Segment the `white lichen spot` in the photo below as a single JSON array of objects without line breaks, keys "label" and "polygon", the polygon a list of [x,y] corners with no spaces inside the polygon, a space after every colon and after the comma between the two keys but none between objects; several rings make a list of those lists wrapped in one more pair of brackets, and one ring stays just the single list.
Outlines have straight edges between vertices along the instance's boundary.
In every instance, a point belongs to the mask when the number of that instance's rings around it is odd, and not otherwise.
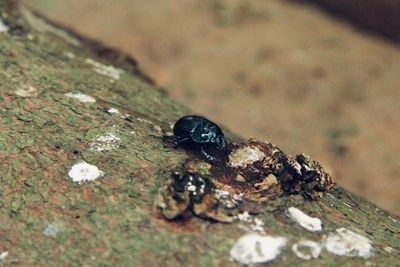
[{"label": "white lichen spot", "polygon": [[5,259],[8,255],[9,254],[8,251],[3,251],[5,252],[1,252],[0,255],[0,261],[5,260]]},{"label": "white lichen spot", "polygon": [[242,213],[240,213],[234,218],[236,218],[240,221],[245,222],[251,222],[251,215],[246,211]]},{"label": "white lichen spot", "polygon": [[56,224],[47,224],[43,232],[44,235],[47,236],[52,237],[56,237],[58,232],[60,231],[60,227]]},{"label": "white lichen spot", "polygon": [[355,256],[359,257],[366,258],[370,257],[372,253],[372,248],[371,241],[367,238],[363,236],[353,232],[345,228],[340,228],[336,230],[336,233],[332,233],[325,237],[324,240],[325,246],[328,251],[334,254],[342,256]]},{"label": "white lichen spot", "polygon": [[245,225],[241,224],[239,224],[239,228],[240,228],[248,232],[254,232],[265,233],[264,225],[265,225],[263,221],[258,218],[255,217],[250,215],[246,210],[245,212],[241,213],[240,213],[236,216],[233,218],[243,223],[245,223]]},{"label": "white lichen spot", "polygon": [[111,107],[113,108],[110,108],[106,111],[110,114],[120,114],[119,110],[115,108]]},{"label": "white lichen spot", "polygon": [[113,134],[111,133],[107,133],[104,135],[99,135],[96,139],[97,141],[102,142],[114,142],[120,140],[120,138],[119,138]]},{"label": "white lichen spot", "polygon": [[115,67],[110,65],[108,66],[95,61],[92,59],[88,58],[84,61],[88,64],[92,66],[94,71],[100,74],[116,80],[120,79],[120,76],[123,72],[123,70],[116,68]]},{"label": "white lichen spot", "polygon": [[89,164],[85,162],[82,162],[78,163],[73,166],[72,167],[68,173],[69,177],[75,182],[77,182],[80,184],[85,181],[93,181],[100,177],[104,176],[104,172],[99,170],[96,166]]},{"label": "white lichen spot", "polygon": [[256,232],[265,233],[264,226],[265,225],[263,221],[258,218],[254,218],[253,220],[253,224],[250,225],[251,230]]},{"label": "white lichen spot", "polygon": [[85,94],[79,93],[66,93],[65,96],[76,99],[83,103],[95,103],[96,101],[96,99],[91,96]]},{"label": "white lichen spot", "polygon": [[104,151],[108,151],[112,150],[118,146],[118,143],[121,139],[112,133],[107,133],[105,134],[96,136],[96,142],[92,143],[90,146],[90,150],[93,151],[97,151],[99,152]]},{"label": "white lichen spot", "polygon": [[313,232],[322,230],[322,225],[321,220],[315,217],[311,217],[306,214],[300,210],[294,207],[290,207],[287,211],[290,218],[294,221],[301,225],[304,228],[308,230]]},{"label": "white lichen spot", "polygon": [[394,217],[389,216],[389,217],[392,221],[396,223],[400,223],[400,222],[393,218]]},{"label": "white lichen spot", "polygon": [[21,97],[28,98],[28,97],[32,97],[36,96],[36,94],[37,90],[32,86],[29,86],[25,89],[23,89],[21,88],[15,91],[15,94]]},{"label": "white lichen spot", "polygon": [[287,240],[283,237],[279,237],[265,236],[253,233],[241,237],[235,244],[230,251],[230,256],[237,261],[243,264],[264,263],[273,260],[280,254],[282,249],[286,244]]},{"label": "white lichen spot", "polygon": [[292,251],[300,258],[306,260],[315,259],[313,258],[318,258],[321,252],[322,248],[322,247],[319,243],[309,240],[302,240],[292,245]]},{"label": "white lichen spot", "polygon": [[3,21],[2,21],[0,17],[0,33],[4,32],[8,32],[9,29],[7,25],[5,25]]},{"label": "white lichen spot", "polygon": [[265,154],[260,150],[256,147],[251,147],[245,146],[247,147],[240,148],[233,151],[229,156],[229,164],[233,167],[240,167],[245,168],[246,166],[255,162],[263,160],[265,158]]},{"label": "white lichen spot", "polygon": [[237,193],[239,194],[234,193],[230,193],[230,192],[218,189],[213,189],[212,191],[214,192],[216,200],[217,198],[219,202],[223,206],[227,208],[234,208],[238,206],[242,201],[243,195],[245,194],[241,193]]}]

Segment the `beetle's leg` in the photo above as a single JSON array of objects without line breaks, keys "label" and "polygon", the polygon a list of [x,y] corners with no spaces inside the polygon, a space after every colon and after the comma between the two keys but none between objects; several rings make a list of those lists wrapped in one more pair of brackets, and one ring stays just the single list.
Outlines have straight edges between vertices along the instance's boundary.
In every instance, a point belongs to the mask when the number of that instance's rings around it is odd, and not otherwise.
[{"label": "beetle's leg", "polygon": [[203,146],[200,146],[200,151],[203,156],[209,161],[211,162],[215,162],[217,161],[215,157],[212,156],[205,151]]},{"label": "beetle's leg", "polygon": [[227,155],[231,152],[232,148],[232,143],[228,140],[224,138],[223,143],[224,141],[224,149]]},{"label": "beetle's leg", "polygon": [[175,143],[174,149],[175,147],[175,149],[177,148],[182,144],[189,140],[191,138],[189,137],[179,140],[174,139]]}]

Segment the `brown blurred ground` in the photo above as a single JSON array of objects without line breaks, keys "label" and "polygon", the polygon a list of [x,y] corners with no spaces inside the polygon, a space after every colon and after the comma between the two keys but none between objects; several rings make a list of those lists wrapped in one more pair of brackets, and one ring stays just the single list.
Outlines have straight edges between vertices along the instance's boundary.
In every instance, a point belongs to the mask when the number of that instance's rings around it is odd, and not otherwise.
[{"label": "brown blurred ground", "polygon": [[190,107],[195,111],[229,127],[246,138],[253,136],[267,139],[279,145],[288,153],[306,152],[329,167],[340,184],[389,210],[400,213],[400,137],[400,51],[398,47],[374,36],[359,32],[350,25],[333,18],[315,8],[291,2],[274,0],[266,1],[233,1],[159,0],[147,1],[113,0],[29,0],[29,4],[50,17],[75,29],[80,32],[133,55],[158,84],[166,88],[172,97]]},{"label": "brown blurred ground", "polygon": [[348,20],[363,29],[374,32],[391,40],[400,43],[400,0],[291,0],[294,1],[305,1],[317,4],[321,7],[332,13]]}]

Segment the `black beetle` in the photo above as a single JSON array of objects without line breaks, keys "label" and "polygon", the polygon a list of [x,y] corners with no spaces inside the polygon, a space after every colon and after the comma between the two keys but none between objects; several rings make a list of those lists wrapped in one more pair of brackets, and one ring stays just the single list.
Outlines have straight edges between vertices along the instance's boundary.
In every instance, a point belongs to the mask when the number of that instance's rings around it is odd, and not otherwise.
[{"label": "black beetle", "polygon": [[207,119],[203,117],[194,115],[189,115],[181,118],[177,120],[173,128],[175,147],[176,148],[182,144],[193,145],[198,145],[203,156],[208,160],[212,162],[216,161],[215,157],[206,152],[205,149],[207,146],[212,145],[216,150],[225,152],[226,154],[229,150],[229,141],[225,138],[223,133],[219,126]]}]

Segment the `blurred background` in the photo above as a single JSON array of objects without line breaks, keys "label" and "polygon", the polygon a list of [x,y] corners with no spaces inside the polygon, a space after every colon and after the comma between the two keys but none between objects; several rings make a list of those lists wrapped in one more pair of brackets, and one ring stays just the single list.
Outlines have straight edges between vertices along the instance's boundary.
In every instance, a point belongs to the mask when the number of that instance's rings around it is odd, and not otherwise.
[{"label": "blurred background", "polygon": [[265,139],[276,144],[289,154],[304,152],[321,162],[333,175],[339,184],[390,211],[400,214],[400,37],[400,1],[396,0],[335,0],[295,1],[273,0],[112,0],[26,0],[26,4],[40,13],[85,35],[93,38],[133,56],[158,85],[166,89],[173,98],[189,107],[194,111],[228,127],[245,138],[254,137]]}]

